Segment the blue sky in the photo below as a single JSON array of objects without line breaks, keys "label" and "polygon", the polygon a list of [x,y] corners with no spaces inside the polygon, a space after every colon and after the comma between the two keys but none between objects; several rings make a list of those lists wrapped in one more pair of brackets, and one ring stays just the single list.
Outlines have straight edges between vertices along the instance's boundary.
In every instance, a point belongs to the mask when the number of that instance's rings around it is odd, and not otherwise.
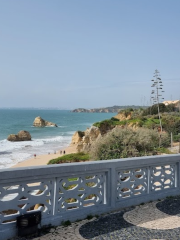
[{"label": "blue sky", "polygon": [[180,30],[179,26],[180,18],[180,0],[174,0],[102,0],[33,0],[29,1],[19,0],[0,0],[0,107],[56,107],[70,109],[81,107],[90,108],[117,105],[145,105],[149,104],[151,89],[151,82],[155,68],[160,71],[165,91],[164,96],[165,100],[174,100],[180,98]]}]

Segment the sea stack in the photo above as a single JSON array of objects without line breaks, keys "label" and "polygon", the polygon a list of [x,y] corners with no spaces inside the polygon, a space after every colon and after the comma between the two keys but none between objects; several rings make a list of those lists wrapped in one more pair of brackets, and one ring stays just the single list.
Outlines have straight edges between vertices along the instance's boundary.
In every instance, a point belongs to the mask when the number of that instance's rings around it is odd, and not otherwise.
[{"label": "sea stack", "polygon": [[57,124],[47,121],[43,119],[39,116],[37,117],[36,117],[33,123],[33,126],[38,127],[46,127],[44,126],[58,127]]},{"label": "sea stack", "polygon": [[10,134],[7,139],[9,141],[31,141],[31,136],[29,132],[27,131],[21,130],[17,135],[15,134]]}]

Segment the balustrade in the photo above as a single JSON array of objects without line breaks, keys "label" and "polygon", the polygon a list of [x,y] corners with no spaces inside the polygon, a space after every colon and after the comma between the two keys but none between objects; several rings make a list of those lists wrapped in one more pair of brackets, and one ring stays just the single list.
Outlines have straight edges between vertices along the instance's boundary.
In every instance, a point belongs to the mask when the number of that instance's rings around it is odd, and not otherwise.
[{"label": "balustrade", "polygon": [[124,159],[64,164],[12,169],[8,169],[0,170],[0,233],[4,240],[17,235],[16,222],[16,218],[21,215],[30,212],[41,210],[42,214],[42,225],[58,225],[63,221],[69,220],[74,221],[78,219],[83,218],[90,214],[99,214],[111,211],[120,208],[134,205],[158,199],[171,195],[178,195],[180,178],[179,174],[180,162],[180,155],[167,155],[163,156],[156,156]]}]

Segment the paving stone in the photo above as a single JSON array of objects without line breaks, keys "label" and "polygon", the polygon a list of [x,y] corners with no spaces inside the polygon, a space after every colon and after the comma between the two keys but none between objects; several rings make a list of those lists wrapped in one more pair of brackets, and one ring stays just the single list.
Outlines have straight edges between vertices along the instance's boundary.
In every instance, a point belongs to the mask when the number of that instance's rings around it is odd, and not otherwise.
[{"label": "paving stone", "polygon": [[41,231],[38,237],[19,238],[17,237],[10,240],[86,240],[128,240],[126,239],[135,240],[180,240],[180,196],[176,196],[162,201],[149,203],[135,207],[128,208],[124,209],[101,216],[97,219],[98,218],[94,218],[88,221],[87,219],[73,223],[69,227],[60,226],[53,228],[48,229],[48,231]]}]

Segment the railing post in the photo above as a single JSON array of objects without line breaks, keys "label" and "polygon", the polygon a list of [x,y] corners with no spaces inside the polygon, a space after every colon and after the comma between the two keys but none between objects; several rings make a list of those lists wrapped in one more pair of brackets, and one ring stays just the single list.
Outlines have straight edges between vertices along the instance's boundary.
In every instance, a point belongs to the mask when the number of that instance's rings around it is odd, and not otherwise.
[{"label": "railing post", "polygon": [[115,208],[116,204],[117,194],[117,177],[116,170],[115,166],[111,166],[110,181],[110,203],[112,208]]},{"label": "railing post", "polygon": [[148,182],[147,190],[147,194],[150,194],[151,188],[151,171],[150,167],[151,169],[150,165],[147,170],[147,179],[148,177],[147,181],[148,179],[147,184]]},{"label": "railing post", "polygon": [[175,163],[177,164],[177,167],[175,175],[175,187],[178,187],[179,189],[180,185],[180,162]]},{"label": "railing post", "polygon": [[53,205],[53,216],[56,216],[58,211],[58,195],[59,197],[58,192],[59,186],[58,182],[59,178],[57,177],[55,178],[54,179],[54,190]]},{"label": "railing post", "polygon": [[56,215],[57,201],[56,197],[57,195],[57,178],[54,178],[54,185],[53,183],[54,190],[53,203],[53,216]]}]

